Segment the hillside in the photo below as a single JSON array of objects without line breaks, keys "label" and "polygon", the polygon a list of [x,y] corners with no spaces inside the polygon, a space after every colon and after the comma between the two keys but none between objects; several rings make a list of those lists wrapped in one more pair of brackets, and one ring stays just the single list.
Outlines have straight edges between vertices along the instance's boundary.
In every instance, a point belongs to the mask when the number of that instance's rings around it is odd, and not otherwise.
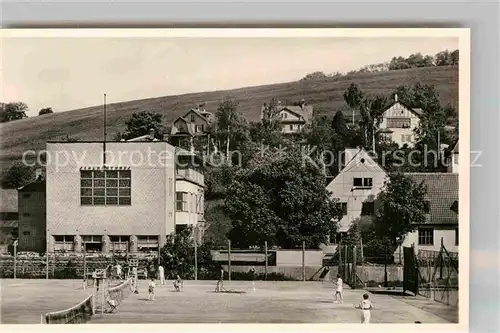
[{"label": "hillside", "polygon": [[[416,83],[435,85],[443,105],[450,104],[456,108],[458,107],[458,67],[451,67],[432,67],[374,73],[356,74],[330,78],[242,88],[232,90],[196,93],[182,95],[161,97],[117,103],[108,105],[108,140],[118,131],[123,131],[125,122],[134,112],[143,111],[157,112],[164,115],[165,125],[186,112],[197,103],[206,102],[206,110],[214,112],[222,98],[233,98],[239,101],[241,113],[251,122],[259,119],[261,105],[275,96],[284,101],[295,101],[303,99],[314,106],[314,115],[332,115],[339,110],[347,110],[342,94],[351,83],[355,83],[368,94],[383,94],[389,97],[391,92],[399,85],[412,85]],[[87,108],[29,118],[0,125],[1,146],[0,161],[0,169],[5,168],[14,161],[20,159],[24,151],[44,149],[46,140],[57,140],[66,135],[76,136],[83,140],[100,140],[102,136],[103,110],[101,105]]]}]

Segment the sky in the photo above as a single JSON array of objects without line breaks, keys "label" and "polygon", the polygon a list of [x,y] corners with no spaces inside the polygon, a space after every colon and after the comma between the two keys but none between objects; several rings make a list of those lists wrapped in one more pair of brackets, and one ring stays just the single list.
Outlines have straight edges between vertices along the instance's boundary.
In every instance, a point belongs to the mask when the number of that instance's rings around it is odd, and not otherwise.
[{"label": "sky", "polygon": [[59,112],[102,104],[103,93],[107,93],[107,102],[111,103],[162,96],[207,91],[223,90],[258,85],[294,81],[313,71],[336,72],[346,72],[367,65],[389,61],[395,56],[407,56],[416,52],[433,55],[445,49],[453,50],[458,48],[458,38],[437,37],[373,38],[342,38],[336,37],[318,38],[94,38],[71,37],[67,38],[23,38],[10,37],[2,39],[0,46],[1,86],[0,102],[23,101],[29,106],[28,116],[36,116],[41,108],[52,107],[55,112]]}]

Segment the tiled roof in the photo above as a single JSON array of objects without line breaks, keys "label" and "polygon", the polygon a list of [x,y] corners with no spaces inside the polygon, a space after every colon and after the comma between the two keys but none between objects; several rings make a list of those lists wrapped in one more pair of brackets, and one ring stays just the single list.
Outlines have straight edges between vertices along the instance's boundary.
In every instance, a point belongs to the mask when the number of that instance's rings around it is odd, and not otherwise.
[{"label": "tiled roof", "polygon": [[303,109],[301,106],[285,106],[281,107],[280,111],[285,109],[290,111],[298,115],[304,119],[307,122],[312,119],[313,107],[312,105],[305,105]]},{"label": "tiled roof", "polygon": [[425,198],[430,202],[430,213],[426,223],[431,224],[458,224],[458,214],[453,211],[453,208],[455,204],[459,199],[458,174],[454,173],[405,173],[405,176],[411,178],[414,182],[418,184],[423,182],[427,188],[427,192]]},{"label": "tiled roof", "polygon": [[17,189],[0,189],[0,212],[17,212],[18,210],[18,193]]}]

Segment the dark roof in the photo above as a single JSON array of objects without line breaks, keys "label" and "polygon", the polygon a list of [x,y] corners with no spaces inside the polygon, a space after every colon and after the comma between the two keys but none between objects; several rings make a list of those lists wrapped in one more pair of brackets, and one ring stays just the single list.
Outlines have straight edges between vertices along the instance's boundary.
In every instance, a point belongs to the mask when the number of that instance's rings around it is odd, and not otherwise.
[{"label": "dark roof", "polygon": [[0,212],[18,212],[18,193],[17,189],[0,189]]},{"label": "dark roof", "polygon": [[400,101],[395,101],[389,105],[386,107],[385,107],[383,112],[387,111],[389,109],[396,104],[400,104],[413,113],[420,117],[423,115],[423,109],[419,108],[412,108],[405,104]]},{"label": "dark roof", "polygon": [[40,178],[40,180],[30,183],[18,189],[21,192],[45,192],[46,188],[46,183],[44,179],[42,178]]},{"label": "dark roof", "polygon": [[280,111],[284,110],[288,110],[291,112],[296,114],[301,117],[307,122],[311,120],[312,120],[313,109],[313,105],[304,105],[304,107],[298,106],[283,106],[278,110]]},{"label": "dark roof", "polygon": [[423,182],[427,188],[426,199],[430,204],[430,213],[428,217],[427,224],[458,224],[458,214],[452,210],[459,198],[458,174],[454,173],[405,173],[405,176],[411,178],[414,182],[418,184]]}]

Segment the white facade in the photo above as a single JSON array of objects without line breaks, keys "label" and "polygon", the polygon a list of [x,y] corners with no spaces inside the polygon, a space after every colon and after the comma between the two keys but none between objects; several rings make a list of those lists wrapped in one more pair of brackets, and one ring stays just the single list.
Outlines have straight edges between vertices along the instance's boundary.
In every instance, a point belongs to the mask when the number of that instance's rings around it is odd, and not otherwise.
[{"label": "white facade", "polygon": [[[352,222],[362,216],[362,212],[369,214],[370,209],[375,209],[374,205],[374,201],[383,188],[387,177],[386,173],[369,155],[364,149],[359,150],[346,150],[346,165],[327,187],[327,190],[331,192],[332,197],[339,199],[340,203],[346,205],[346,215],[341,219],[338,232],[347,232]],[[363,205],[365,205],[365,211],[363,212]]]},{"label": "white facade", "polygon": [[459,173],[459,142],[457,141],[453,148],[450,152],[450,154],[446,162],[447,162],[447,168],[448,172],[453,173]]},{"label": "white facade", "polygon": [[439,251],[441,247],[441,239],[443,240],[443,244],[447,251],[454,253],[458,252],[458,226],[452,225],[423,225],[418,227],[418,229],[405,235],[402,246],[407,247],[414,246],[416,252],[421,250],[428,251]]},{"label": "white facade", "polygon": [[70,239],[74,242],[74,251],[81,251],[84,242],[88,251],[106,252],[123,249],[128,242],[131,252],[150,249],[156,250],[164,244],[165,236],[175,231],[175,193],[176,189],[175,150],[169,143],[159,141],[145,142],[106,142],[106,164],[103,163],[104,142],[47,143],[47,173],[46,177],[47,221],[47,231],[49,251],[57,250],[60,240],[64,241]]},{"label": "white facade", "polygon": [[385,136],[389,138],[400,146],[407,145],[412,147],[415,143],[415,129],[417,129],[420,123],[420,119],[417,111],[407,108],[401,103],[397,101],[397,95],[396,100],[383,114],[380,126],[380,130]]}]

